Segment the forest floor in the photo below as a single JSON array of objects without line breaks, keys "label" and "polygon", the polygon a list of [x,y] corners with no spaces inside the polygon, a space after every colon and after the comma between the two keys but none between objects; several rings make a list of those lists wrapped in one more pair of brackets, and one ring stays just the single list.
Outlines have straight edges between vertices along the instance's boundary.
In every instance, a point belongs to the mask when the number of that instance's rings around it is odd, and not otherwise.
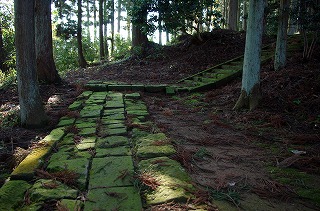
[{"label": "forest floor", "polygon": [[[208,198],[214,198],[213,203],[223,210],[241,209],[252,210],[258,207],[262,210],[320,210],[320,64],[320,59],[315,56],[307,64],[301,60],[302,51],[297,51],[289,55],[287,67],[277,72],[273,70],[271,61],[262,67],[261,78],[261,87],[263,98],[260,106],[254,111],[243,110],[237,111],[232,110],[240,94],[241,84],[240,78],[220,88],[203,92],[178,94],[171,96],[160,94],[142,93],[152,118],[158,128],[172,139],[178,152],[175,158],[186,168],[195,183],[202,190],[198,197],[205,202]],[[66,114],[68,105],[84,90],[83,86],[88,80],[115,81],[130,83],[157,84],[172,84],[185,77],[240,55],[244,53],[245,34],[226,30],[219,30],[205,34],[203,43],[198,43],[189,38],[182,40],[180,44],[169,46],[152,45],[144,56],[136,56],[120,62],[69,72],[61,85],[40,85],[41,93],[46,106],[47,113],[51,120],[47,127],[40,129],[25,129],[16,125],[18,100],[16,86],[0,91],[0,169],[2,174],[0,178],[1,185],[18,161],[15,160],[13,154],[27,153],[30,146],[53,129],[60,118]],[[167,204],[158,210],[184,210],[173,204]],[[229,202],[230,206],[221,203],[218,198]],[[265,38],[264,43],[272,42],[271,38]],[[315,52],[320,52],[318,46]]]}]

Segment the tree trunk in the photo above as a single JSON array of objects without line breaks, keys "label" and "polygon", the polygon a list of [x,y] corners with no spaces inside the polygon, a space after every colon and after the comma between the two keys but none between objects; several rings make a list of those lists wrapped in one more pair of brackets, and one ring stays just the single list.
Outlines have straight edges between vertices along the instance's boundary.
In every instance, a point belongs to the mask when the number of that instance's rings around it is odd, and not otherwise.
[{"label": "tree trunk", "polygon": [[229,16],[228,21],[229,29],[234,30],[236,31],[237,29],[238,6],[238,0],[229,0]]},{"label": "tree trunk", "polygon": [[114,4],[114,0],[111,0],[111,55],[113,55],[114,49],[114,38],[115,32],[114,19],[115,9]]},{"label": "tree trunk", "polygon": [[14,0],[15,14],[15,34],[16,56],[17,76],[20,110],[21,124],[26,127],[42,127],[48,120],[44,110],[41,97],[39,93],[39,88],[37,80],[36,63],[35,40],[35,16],[34,12],[35,4],[35,0]]},{"label": "tree trunk", "polygon": [[147,35],[143,33],[139,27],[134,25],[133,23],[132,28],[132,47],[142,46],[142,47],[146,45],[148,41]]},{"label": "tree trunk", "polygon": [[[294,19],[294,15],[290,15],[289,22],[288,35],[292,35],[296,33],[298,31],[298,27],[297,20]],[[291,3],[291,9],[295,9],[297,6],[298,0],[292,0]]]},{"label": "tree trunk", "polygon": [[78,50],[78,54],[79,66],[83,68],[85,68],[87,65],[87,63],[85,59],[83,54],[82,41],[82,0],[78,0],[78,15],[77,32],[77,38]]},{"label": "tree trunk", "polygon": [[243,108],[248,108],[251,110],[255,109],[258,105],[261,98],[260,85],[260,75],[261,51],[263,28],[263,20],[264,16],[265,0],[249,0],[249,9],[248,26],[246,34],[246,41],[244,59],[243,69],[242,82],[241,94],[234,108],[236,110]]},{"label": "tree trunk", "polygon": [[104,47],[104,42],[103,29],[103,25],[104,21],[102,20],[104,20],[103,5],[104,0],[99,0],[99,42],[100,46],[99,44],[100,50],[100,59],[101,61],[104,60],[105,56]]},{"label": "tree trunk", "polygon": [[108,14],[107,1],[105,0],[104,3],[104,48],[105,60],[108,60],[109,56],[108,41],[108,26],[107,28],[109,20],[108,19]]},{"label": "tree trunk", "polygon": [[245,32],[247,29],[247,19],[248,15],[247,8],[247,0],[244,0],[243,3],[243,20],[242,27]]},{"label": "tree trunk", "polygon": [[97,16],[96,12],[97,14],[96,1],[93,1],[93,5],[94,19],[94,24],[93,22],[94,28],[94,34],[93,38],[94,42],[96,41],[97,37]]},{"label": "tree trunk", "polygon": [[91,38],[90,35],[90,16],[91,18],[90,11],[90,2],[91,1],[87,0],[87,9],[86,7],[87,12],[86,17],[87,15],[87,38],[89,42]]},{"label": "tree trunk", "polygon": [[62,81],[58,73],[53,57],[52,35],[51,18],[51,0],[35,0],[35,41],[36,57],[37,73],[39,82],[50,83],[58,83]]},{"label": "tree trunk", "polygon": [[169,34],[170,33],[166,31],[166,43],[168,44],[170,41]]},{"label": "tree trunk", "polygon": [[2,33],[2,25],[1,25],[2,23],[0,22],[0,70],[3,72],[7,72],[8,70],[8,68],[6,64],[5,65],[6,56],[4,50],[3,40]]},{"label": "tree trunk", "polygon": [[289,12],[290,0],[281,0],[280,3],[280,8],[279,19],[277,37],[276,47],[274,63],[274,68],[276,71],[281,69],[286,66],[286,61],[287,41],[287,32],[288,24]]},{"label": "tree trunk", "polygon": [[117,33],[120,34],[120,30],[121,16],[121,4],[122,4],[121,0],[118,0],[118,6],[117,10],[118,14],[117,25]]}]

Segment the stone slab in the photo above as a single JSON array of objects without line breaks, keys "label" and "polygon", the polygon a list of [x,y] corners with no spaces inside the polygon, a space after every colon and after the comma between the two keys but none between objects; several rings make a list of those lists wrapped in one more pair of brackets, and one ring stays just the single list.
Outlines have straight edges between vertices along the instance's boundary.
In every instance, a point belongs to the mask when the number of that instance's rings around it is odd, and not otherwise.
[{"label": "stone slab", "polygon": [[95,189],[89,190],[88,195],[88,200],[85,202],[84,211],[101,210],[112,211],[110,210],[129,211],[138,211],[143,210],[140,196],[138,190],[134,187],[118,187],[116,188],[111,188]]},{"label": "stone slab", "polygon": [[78,195],[78,190],[73,189],[62,183],[55,180],[38,179],[35,183],[30,190],[30,198],[31,202],[36,202],[50,200],[57,200],[65,198],[72,199],[76,199]]},{"label": "stone slab", "polygon": [[4,184],[0,189],[0,210],[19,210],[20,205],[23,203],[25,194],[26,190],[31,187],[31,185],[25,181],[21,180],[13,180]]},{"label": "stone slab", "polygon": [[107,148],[121,146],[128,146],[129,144],[129,139],[127,137],[123,136],[108,136],[110,137],[102,138],[98,138],[96,145],[96,148]]},{"label": "stone slab", "polygon": [[131,151],[129,146],[118,146],[120,147],[106,148],[98,148],[96,149],[96,153],[95,157],[97,158],[101,157],[114,156],[129,156],[131,155]]},{"label": "stone slab", "polygon": [[90,176],[89,187],[91,188],[104,186],[105,187],[131,186],[133,181],[132,180],[132,176],[134,172],[133,162],[131,156],[122,156],[120,157],[94,158],[92,164],[92,168],[90,172]]}]

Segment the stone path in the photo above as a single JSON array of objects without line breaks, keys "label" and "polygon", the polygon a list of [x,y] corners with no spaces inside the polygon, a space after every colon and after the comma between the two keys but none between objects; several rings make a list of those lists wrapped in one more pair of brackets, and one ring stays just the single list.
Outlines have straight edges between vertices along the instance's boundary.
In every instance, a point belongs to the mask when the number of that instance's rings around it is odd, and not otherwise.
[{"label": "stone path", "polygon": [[[182,203],[187,201],[193,195],[189,192],[194,190],[189,176],[177,161],[170,158],[176,152],[169,139],[163,133],[159,133],[153,123],[148,120],[148,110],[141,98],[139,93],[100,92],[84,91],[74,103],[69,106],[70,112],[66,116],[61,118],[57,128],[44,138],[11,174],[10,180],[0,190],[0,210],[39,210],[57,208],[61,210],[142,210],[153,205],[174,201]],[[51,208],[47,207],[51,204]]]}]

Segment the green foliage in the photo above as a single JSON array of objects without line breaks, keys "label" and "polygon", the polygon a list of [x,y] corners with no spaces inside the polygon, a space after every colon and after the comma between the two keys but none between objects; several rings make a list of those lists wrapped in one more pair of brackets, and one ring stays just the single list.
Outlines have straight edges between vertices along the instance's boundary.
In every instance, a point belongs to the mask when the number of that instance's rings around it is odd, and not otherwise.
[{"label": "green foliage", "polygon": [[296,22],[295,23],[299,25],[300,29],[304,30],[305,31],[319,31],[320,25],[320,4],[315,0],[304,0],[297,4],[292,10],[290,14]]},{"label": "green foliage", "polygon": [[2,89],[6,89],[8,87],[13,83],[16,81],[16,71],[13,69],[8,70],[10,71],[3,73],[4,72],[0,72],[0,90]]},{"label": "green foliage", "polygon": [[75,38],[69,40],[65,40],[60,38],[56,38],[54,39],[53,40],[53,50],[56,66],[60,74],[64,75],[63,74],[64,72],[68,70],[75,69],[78,67],[78,55],[77,48],[76,46],[77,42]]},{"label": "green foliage", "polygon": [[14,23],[13,8],[13,4],[10,2],[6,2],[0,1],[0,23],[2,31],[3,44],[4,52],[1,52],[1,55],[3,55],[6,66],[9,69],[15,68],[15,53],[14,32]]},{"label": "green foliage", "polygon": [[[133,3],[129,9],[129,13],[132,18],[132,22],[137,25],[140,26],[144,33],[149,34],[153,34],[154,31],[158,29],[164,30],[174,34],[178,32],[184,32],[195,30],[199,34],[201,29],[200,25],[207,23],[209,15],[211,18],[211,25],[217,28],[222,20],[222,15],[218,8],[219,6],[218,1],[214,0],[214,1],[207,0],[199,1],[188,0],[182,1],[156,0],[133,0]],[[204,15],[204,11],[211,7],[213,8],[207,14],[207,16]],[[192,24],[196,22],[196,25]]]},{"label": "green foliage", "polygon": [[18,106],[12,108],[5,105],[4,105],[0,107],[0,128],[10,128],[15,126],[19,124],[19,112],[20,110]]},{"label": "green foliage", "polygon": [[118,60],[123,59],[130,56],[131,41],[129,40],[127,40],[119,36],[121,35],[117,34],[115,36],[114,44],[115,48],[112,56],[114,57],[114,60]]},{"label": "green foliage", "polygon": [[268,3],[268,5],[266,9],[265,16],[266,14],[266,28],[265,30],[268,35],[276,35],[277,33],[278,24],[279,14],[279,8],[280,6],[279,1],[275,1],[277,2],[272,2]]}]

